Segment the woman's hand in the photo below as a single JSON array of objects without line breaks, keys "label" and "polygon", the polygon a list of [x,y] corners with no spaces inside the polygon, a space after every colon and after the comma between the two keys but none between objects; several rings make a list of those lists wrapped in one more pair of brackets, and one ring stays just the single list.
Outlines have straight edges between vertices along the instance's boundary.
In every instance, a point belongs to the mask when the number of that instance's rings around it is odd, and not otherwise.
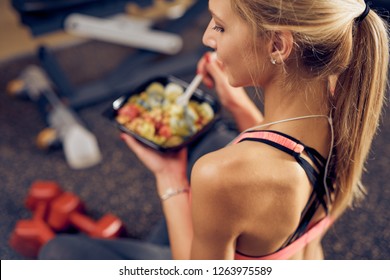
[{"label": "woman's hand", "polygon": [[235,105],[242,94],[246,94],[243,88],[235,88],[230,85],[226,75],[224,71],[222,63],[217,60],[212,58],[212,52],[207,52],[201,59],[198,63],[197,68],[197,72],[203,75],[203,81],[206,86],[210,88],[214,87],[223,106],[230,111]]},{"label": "woman's hand", "polygon": [[147,168],[154,173],[157,181],[157,188],[160,195],[166,192],[167,188],[178,187],[183,187],[189,185],[186,174],[187,164],[187,149],[184,148],[176,153],[168,154],[161,154],[143,145],[130,136],[122,132],[121,138]]},{"label": "woman's hand", "polygon": [[161,174],[168,173],[181,173],[185,174],[187,165],[187,149],[183,148],[183,149],[176,153],[168,154],[161,154],[143,145],[137,141],[132,137],[122,132],[121,138],[127,145],[136,155],[147,168],[157,176]]},{"label": "woman's hand", "polygon": [[243,87],[239,87],[235,88],[230,85],[222,64],[221,62],[212,58],[212,54],[208,51],[198,63],[197,70],[198,73],[203,75],[203,81],[206,86],[210,88],[214,87],[222,104],[233,116],[239,130],[242,131],[250,127],[260,124],[263,120],[263,116],[257,107],[249,97]]}]

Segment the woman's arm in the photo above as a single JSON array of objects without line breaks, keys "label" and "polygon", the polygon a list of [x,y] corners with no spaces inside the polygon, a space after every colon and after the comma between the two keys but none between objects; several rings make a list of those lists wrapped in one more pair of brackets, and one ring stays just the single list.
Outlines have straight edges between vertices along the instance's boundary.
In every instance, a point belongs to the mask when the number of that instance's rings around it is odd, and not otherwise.
[{"label": "woman's arm", "polygon": [[237,88],[230,86],[230,85],[224,72],[223,67],[218,61],[210,58],[210,53],[206,53],[204,57],[198,62],[198,73],[202,73],[204,76],[203,80],[206,86],[211,87],[209,88],[215,87],[215,89],[223,106],[231,113],[240,131],[242,131],[250,127],[257,125],[263,121],[263,115],[247,94],[243,88]]},{"label": "woman's arm", "polygon": [[[125,134],[121,134],[121,137],[148,169],[155,175],[157,186],[157,191],[160,197],[172,191],[189,187],[189,183],[186,176],[187,156],[187,152],[185,148],[176,154],[168,154],[162,155],[139,143],[133,138]],[[193,232],[192,227],[190,203],[188,192],[181,192],[162,201],[163,210],[167,223],[170,242],[172,251],[172,255],[174,259],[189,259]]]},{"label": "woman's arm", "polygon": [[[237,202],[232,201],[229,192],[219,191],[226,188],[224,180],[225,176],[219,176],[220,164],[208,156],[203,156],[195,165],[191,179],[192,181],[191,192],[193,203],[188,192],[181,192],[162,201],[163,212],[167,222],[169,237],[173,259],[233,259],[234,255],[235,241],[239,231],[241,218],[240,209],[233,204]],[[135,139],[123,133],[121,137],[148,169],[154,173],[157,184],[157,192],[161,198],[172,190],[184,189],[190,186],[185,174],[187,153],[185,149],[176,154],[161,155],[139,143]],[[235,207],[233,212],[231,207]]]},{"label": "woman's arm", "polygon": [[241,199],[238,199],[236,186],[237,180],[230,175],[235,173],[230,164],[226,164],[222,162],[224,158],[219,155],[223,152],[219,151],[205,156],[198,160],[194,166],[191,178],[193,202],[192,205],[192,216],[194,232],[191,253],[191,259],[234,259],[237,238],[242,233],[246,219],[245,210],[242,206]]},{"label": "woman's arm", "polygon": [[[180,193],[172,196],[167,199],[162,201],[163,212],[166,220],[173,259],[179,260],[180,259],[190,259],[190,253],[193,234],[193,230],[191,216],[190,194],[187,192],[180,192]],[[186,178],[173,178],[171,174],[161,174],[156,176],[157,186],[157,190],[161,191],[160,196],[167,192],[170,187],[173,190],[182,190],[189,187],[189,184]]]}]

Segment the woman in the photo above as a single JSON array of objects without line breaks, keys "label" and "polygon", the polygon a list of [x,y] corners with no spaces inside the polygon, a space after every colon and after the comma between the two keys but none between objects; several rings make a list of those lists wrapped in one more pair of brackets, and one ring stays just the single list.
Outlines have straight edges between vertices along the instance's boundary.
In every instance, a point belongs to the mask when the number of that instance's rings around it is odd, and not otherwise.
[{"label": "woman", "polygon": [[[203,43],[216,51],[216,61],[208,54],[198,63],[198,72],[203,73],[205,85],[216,89],[222,104],[230,111],[242,133],[229,145],[201,157],[193,166],[190,182],[186,176],[187,153],[185,149],[172,156],[162,156],[146,148],[127,135],[121,135],[123,139],[145,165],[154,173],[167,224],[172,255],[176,259],[323,259],[321,239],[331,225],[363,192],[360,181],[366,158],[379,121],[387,78],[388,56],[388,42],[386,24],[363,0],[326,1],[209,0],[209,7],[212,18],[203,38]],[[264,97],[264,115],[258,111],[242,88],[249,86],[261,87]]]}]

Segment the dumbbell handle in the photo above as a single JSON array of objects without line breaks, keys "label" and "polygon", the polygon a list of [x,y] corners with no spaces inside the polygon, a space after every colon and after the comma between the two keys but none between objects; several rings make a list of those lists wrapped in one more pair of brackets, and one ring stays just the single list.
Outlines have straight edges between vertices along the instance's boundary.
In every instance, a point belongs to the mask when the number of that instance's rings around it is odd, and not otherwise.
[{"label": "dumbbell handle", "polygon": [[82,213],[84,209],[83,203],[80,200],[75,194],[69,192],[63,194],[52,202],[48,219],[48,224],[55,230],[59,231],[67,229],[71,225],[72,225],[88,235],[95,237],[106,238],[113,238],[120,235],[123,227],[123,224],[120,219],[113,215],[109,214],[104,216],[96,222],[94,220]]},{"label": "dumbbell handle", "polygon": [[44,221],[45,219],[48,207],[48,202],[41,202],[37,203],[37,204],[33,214],[33,220],[39,220]]},{"label": "dumbbell handle", "polygon": [[85,215],[78,212],[73,212],[70,216],[70,220],[71,224],[85,233],[92,237],[109,238],[113,238],[119,236],[122,226],[121,221],[116,217],[114,215],[108,214],[98,221],[94,221],[89,217]]}]

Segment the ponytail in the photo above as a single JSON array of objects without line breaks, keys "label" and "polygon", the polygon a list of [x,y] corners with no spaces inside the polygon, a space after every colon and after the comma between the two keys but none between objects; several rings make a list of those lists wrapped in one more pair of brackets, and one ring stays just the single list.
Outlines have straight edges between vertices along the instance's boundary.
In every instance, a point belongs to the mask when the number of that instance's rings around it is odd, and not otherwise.
[{"label": "ponytail", "polygon": [[387,30],[386,23],[372,10],[363,21],[354,24],[352,35],[352,54],[349,66],[339,77],[339,81],[332,101],[334,106],[335,146],[337,160],[335,167],[337,175],[335,183],[337,185],[332,212],[336,217],[340,214],[357,199],[361,198],[365,192],[361,179],[362,175],[372,142],[378,127],[387,88],[387,79],[389,55]]}]

